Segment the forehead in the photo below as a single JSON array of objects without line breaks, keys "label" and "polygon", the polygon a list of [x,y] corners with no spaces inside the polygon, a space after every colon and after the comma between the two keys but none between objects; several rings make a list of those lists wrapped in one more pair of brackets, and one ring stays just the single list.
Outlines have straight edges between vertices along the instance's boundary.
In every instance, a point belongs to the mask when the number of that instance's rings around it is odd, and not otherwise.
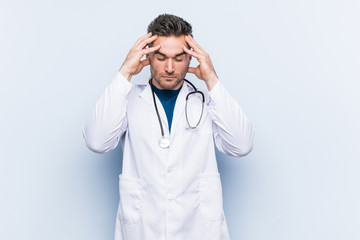
[{"label": "forehead", "polygon": [[185,36],[183,35],[177,37],[175,36],[158,36],[158,37],[154,42],[153,44],[154,46],[159,45],[161,46],[159,50],[162,53],[167,55],[168,56],[173,56],[183,52],[183,46],[187,46],[187,44],[185,40]]}]

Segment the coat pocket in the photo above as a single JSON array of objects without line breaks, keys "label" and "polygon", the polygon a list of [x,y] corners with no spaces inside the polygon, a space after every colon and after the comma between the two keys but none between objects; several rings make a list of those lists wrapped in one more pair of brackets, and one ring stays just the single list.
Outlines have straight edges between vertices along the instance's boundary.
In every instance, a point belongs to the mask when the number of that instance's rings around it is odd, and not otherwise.
[{"label": "coat pocket", "polygon": [[140,178],[126,177],[120,174],[119,179],[119,193],[120,197],[119,210],[119,218],[123,223],[128,224],[134,224],[139,220],[141,211],[143,196],[143,191],[142,182]]},{"label": "coat pocket", "polygon": [[204,173],[199,175],[199,205],[200,211],[204,218],[207,220],[213,221],[222,220],[224,216],[223,209],[222,187],[219,173]]}]

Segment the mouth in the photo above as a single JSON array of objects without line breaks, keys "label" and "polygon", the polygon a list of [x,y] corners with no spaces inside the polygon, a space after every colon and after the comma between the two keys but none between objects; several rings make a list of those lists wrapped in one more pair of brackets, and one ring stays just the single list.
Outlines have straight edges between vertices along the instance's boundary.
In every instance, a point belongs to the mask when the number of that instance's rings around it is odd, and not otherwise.
[{"label": "mouth", "polygon": [[164,76],[162,77],[166,80],[173,80],[177,78],[173,76],[172,76]]}]

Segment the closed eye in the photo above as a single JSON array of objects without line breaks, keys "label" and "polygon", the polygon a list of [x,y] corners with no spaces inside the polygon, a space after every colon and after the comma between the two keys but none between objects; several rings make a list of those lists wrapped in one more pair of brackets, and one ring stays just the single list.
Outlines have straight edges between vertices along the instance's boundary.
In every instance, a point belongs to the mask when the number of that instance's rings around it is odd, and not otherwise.
[{"label": "closed eye", "polygon": [[155,55],[156,59],[160,61],[164,61],[166,59],[166,55],[159,52],[155,52]]}]

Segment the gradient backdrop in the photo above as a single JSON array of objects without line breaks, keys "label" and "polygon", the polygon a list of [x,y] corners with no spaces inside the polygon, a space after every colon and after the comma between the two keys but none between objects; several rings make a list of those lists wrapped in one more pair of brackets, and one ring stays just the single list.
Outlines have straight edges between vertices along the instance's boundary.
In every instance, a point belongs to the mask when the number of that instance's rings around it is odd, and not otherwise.
[{"label": "gradient backdrop", "polygon": [[[223,184],[224,206],[231,236],[235,240],[360,240],[360,93],[360,3],[356,0],[312,0],[192,1],[161,1],[9,0],[0,0],[0,239],[9,240],[31,239],[38,240],[112,240],[118,199],[118,176],[121,171],[121,149],[102,155],[92,153],[85,147],[81,131],[97,100],[116,73],[134,42],[145,33],[148,23],[160,13],[172,13],[183,17],[193,25],[195,38],[211,56],[220,79],[241,105],[255,126],[256,136],[253,153],[243,158],[235,158],[217,154]],[[148,66],[136,79],[149,76]],[[202,85],[192,76],[187,76],[197,84]]]}]

